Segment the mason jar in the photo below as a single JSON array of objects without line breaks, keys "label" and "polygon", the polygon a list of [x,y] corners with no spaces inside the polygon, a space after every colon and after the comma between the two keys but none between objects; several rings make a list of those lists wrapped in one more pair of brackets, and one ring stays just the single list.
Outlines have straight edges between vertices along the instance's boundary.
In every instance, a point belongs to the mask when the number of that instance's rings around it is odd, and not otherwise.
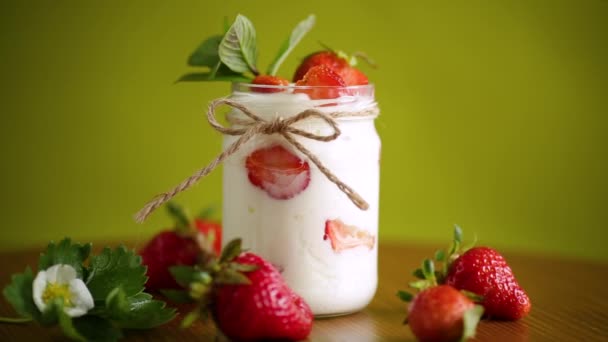
[{"label": "mason jar", "polygon": [[[340,87],[262,86],[247,84],[234,84],[229,100],[239,104],[266,124],[273,122],[279,125],[288,122],[288,128],[265,128],[258,131],[223,162],[223,216],[224,242],[240,236],[243,240],[243,247],[265,258],[277,267],[290,287],[307,302],[316,316],[329,316],[347,314],[361,310],[372,300],[377,286],[378,225],[380,140],[375,128],[374,121],[378,114],[373,85]],[[240,109],[233,108],[226,116],[232,128],[250,128],[254,120]],[[230,148],[242,135],[224,135],[224,149]],[[308,116],[300,114],[306,111],[325,114]]]}]

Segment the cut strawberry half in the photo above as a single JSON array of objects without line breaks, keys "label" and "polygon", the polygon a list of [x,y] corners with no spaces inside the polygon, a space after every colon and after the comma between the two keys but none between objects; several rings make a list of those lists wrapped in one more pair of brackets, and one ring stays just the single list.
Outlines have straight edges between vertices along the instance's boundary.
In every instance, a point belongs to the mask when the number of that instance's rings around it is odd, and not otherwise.
[{"label": "cut strawberry half", "polygon": [[[256,92],[265,93],[272,93],[281,92],[285,90],[274,86],[289,86],[289,81],[283,78],[277,76],[265,75],[257,75],[253,80],[251,84],[263,86],[261,87],[252,87],[252,91]],[[262,87],[265,85],[270,87]]]},{"label": "cut strawberry half", "polygon": [[248,178],[253,185],[260,188],[273,198],[278,199],[290,199],[306,189],[310,181],[310,168],[307,162],[303,161],[297,156],[280,145],[275,145],[266,148],[258,149],[248,156],[246,160],[246,167],[248,171]]},{"label": "cut strawberry half", "polygon": [[333,250],[336,252],[340,252],[347,249],[355,248],[360,246],[364,246],[371,250],[374,246],[375,242],[375,237],[368,232],[353,225],[346,225],[339,219],[332,220],[327,220],[325,224],[325,233],[323,239],[328,240],[329,239]]},{"label": "cut strawberry half", "polygon": [[296,82],[296,86],[312,86],[308,89],[297,89],[293,92],[308,94],[311,99],[328,99],[339,98],[341,91],[340,87],[345,87],[346,84],[340,75],[325,65],[316,65],[318,66],[311,67],[301,80]]}]

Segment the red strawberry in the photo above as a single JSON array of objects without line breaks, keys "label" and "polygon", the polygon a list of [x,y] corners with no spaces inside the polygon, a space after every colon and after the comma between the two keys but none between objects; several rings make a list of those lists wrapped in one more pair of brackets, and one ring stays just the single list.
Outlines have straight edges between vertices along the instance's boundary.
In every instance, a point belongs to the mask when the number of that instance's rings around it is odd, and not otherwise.
[{"label": "red strawberry", "polygon": [[368,232],[360,229],[356,226],[344,224],[341,220],[337,219],[332,220],[327,220],[325,224],[325,233],[323,239],[325,240],[329,239],[331,243],[332,249],[336,252],[340,252],[346,249],[355,248],[359,246],[364,246],[371,250],[375,243],[375,237]]},{"label": "red strawberry", "polygon": [[304,300],[292,291],[286,284],[278,271],[273,265],[253,253],[242,253],[232,261],[241,264],[258,266],[255,270],[245,273],[251,284],[227,285],[220,285],[217,289],[213,306],[213,312],[217,325],[224,334],[231,339],[243,341],[279,339],[284,340],[298,340],[305,339],[311,332],[313,320],[313,315],[309,307]]},{"label": "red strawberry", "polygon": [[140,252],[142,259],[142,263],[147,266],[147,273],[148,279],[146,285],[147,290],[155,290],[176,288],[180,288],[169,271],[169,267],[177,265],[194,265],[197,261],[200,250],[194,239],[188,235],[183,235],[176,231],[169,230],[165,230],[154,236]]},{"label": "red strawberry", "polygon": [[305,58],[296,71],[293,80],[295,82],[302,80],[311,68],[321,65],[324,65],[339,75],[343,80],[346,86],[357,85],[365,85],[369,83],[368,78],[358,69],[352,66],[346,58],[342,55],[332,51],[320,51],[310,55]]},{"label": "red strawberry", "polygon": [[220,223],[201,218],[197,218],[194,222],[196,228],[201,235],[196,236],[198,237],[201,244],[209,244],[210,249],[214,252],[216,256],[220,254],[221,250],[222,242],[222,227]]},{"label": "red strawberry", "polygon": [[486,308],[486,315],[492,318],[508,320],[517,320],[527,315],[531,308],[531,303],[527,295],[517,282],[511,269],[503,257],[496,250],[486,247],[476,247],[467,251],[451,263],[447,274],[446,283],[458,289],[470,291],[483,297],[482,305]]},{"label": "red strawberry", "polygon": [[357,85],[367,85],[369,82],[367,76],[362,72],[358,69],[349,66],[342,69],[338,72],[343,79],[347,86]]},{"label": "red strawberry", "polygon": [[426,341],[438,342],[445,341],[459,341],[464,336],[465,339],[471,337],[479,318],[481,312],[471,311],[471,316],[477,317],[465,317],[465,312],[472,310],[477,310],[474,303],[462,293],[447,284],[428,288],[417,294],[413,299],[409,305],[407,323],[418,340],[423,342]]},{"label": "red strawberry", "polygon": [[324,65],[333,70],[339,70],[345,67],[350,66],[348,62],[345,58],[339,57],[337,53],[327,50],[319,51],[309,55],[305,58],[297,69],[292,80],[296,82],[303,79],[304,77],[312,67],[320,65]]},{"label": "red strawberry", "polygon": [[293,197],[306,189],[310,181],[310,168],[307,162],[303,161],[297,156],[280,145],[275,145],[268,147],[259,149],[250,154],[246,160],[246,167],[248,171],[248,178],[252,184],[262,189],[273,198],[278,199],[288,199]]},{"label": "red strawberry", "polygon": [[336,98],[340,96],[341,89],[336,89],[336,87],[345,87],[346,83],[344,81],[338,74],[328,67],[324,65],[320,65],[310,68],[309,70],[302,79],[296,82],[296,86],[312,86],[308,89],[296,89],[295,92],[303,93],[307,93],[311,99],[329,99]]},{"label": "red strawberry", "polygon": [[271,93],[280,92],[284,89],[275,86],[289,86],[289,81],[283,78],[277,76],[265,75],[258,75],[253,79],[252,84],[259,85],[267,85],[272,87],[252,87],[252,91],[263,93]]}]

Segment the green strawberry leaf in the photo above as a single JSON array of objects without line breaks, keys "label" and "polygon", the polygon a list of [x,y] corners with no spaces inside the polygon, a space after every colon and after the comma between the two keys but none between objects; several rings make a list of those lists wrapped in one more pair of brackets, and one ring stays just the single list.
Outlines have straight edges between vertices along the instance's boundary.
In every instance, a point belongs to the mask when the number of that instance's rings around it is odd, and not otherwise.
[{"label": "green strawberry leaf", "polygon": [[185,303],[189,303],[193,302],[193,300],[190,296],[188,292],[182,290],[168,289],[161,289],[160,291],[162,295],[169,299],[171,302],[179,304]]},{"label": "green strawberry leaf", "polygon": [[464,312],[463,321],[463,334],[460,341],[463,342],[470,338],[474,337],[475,335],[476,328],[484,312],[484,308],[480,305],[475,305],[474,307]]},{"label": "green strawberry leaf", "polygon": [[405,291],[399,290],[397,293],[397,297],[399,297],[402,301],[406,302],[410,302],[413,298],[413,295],[410,293]]},{"label": "green strawberry leaf", "polygon": [[141,257],[130,250],[128,251],[124,246],[120,246],[113,250],[107,247],[98,255],[91,258],[90,265],[89,276],[86,282],[89,290],[95,300],[105,300],[118,284],[127,296],[132,296],[142,292],[145,283],[147,279],[146,274],[146,267],[141,264]]},{"label": "green strawberry leaf", "polygon": [[411,274],[418,279],[422,280],[426,279],[425,278],[424,274],[421,268],[418,268]]},{"label": "green strawberry leaf", "polygon": [[167,212],[174,222],[177,228],[182,229],[187,229],[190,225],[190,220],[184,208],[173,201],[169,201],[166,205]]},{"label": "green strawberry leaf", "polygon": [[207,39],[200,44],[192,53],[189,57],[188,61],[188,65],[192,66],[196,66],[213,68],[220,60],[218,52],[219,46],[223,38],[223,35],[216,35]]},{"label": "green strawberry leaf", "polygon": [[125,293],[121,287],[116,287],[109,293],[105,301],[105,308],[104,312],[107,317],[112,320],[121,320],[125,318],[128,314],[130,307],[129,302]]},{"label": "green strawberry leaf", "polygon": [[3,289],[3,294],[6,300],[10,303],[13,308],[20,316],[37,320],[40,320],[41,313],[36,306],[33,300],[33,283],[34,277],[31,269],[28,266],[23,273],[16,274],[12,275],[10,284]]},{"label": "green strawberry leaf", "polygon": [[39,260],[39,271],[44,270],[56,264],[66,264],[74,267],[79,277],[84,277],[83,270],[83,263],[89,256],[91,249],[91,244],[81,245],[77,243],[73,244],[69,238],[65,238],[57,244],[53,242],[49,243],[46,251],[41,254]]},{"label": "green strawberry leaf", "polygon": [[58,299],[53,302],[52,307],[55,311],[58,318],[58,322],[61,329],[65,336],[71,339],[79,341],[87,341],[76,329],[73,324],[72,318],[64,312],[63,307],[63,303],[61,299]]},{"label": "green strawberry leaf", "polygon": [[87,315],[73,319],[72,323],[77,332],[88,341],[93,342],[110,342],[117,341],[123,337],[121,330],[113,325],[109,320],[98,316],[88,315]]},{"label": "green strawberry leaf", "polygon": [[278,53],[274,60],[269,67],[267,73],[270,75],[276,75],[279,68],[289,54],[308,32],[311,30],[315,23],[315,15],[310,15],[305,19],[298,23],[289,36],[284,42],[280,48]]},{"label": "green strawberry leaf", "polygon": [[446,253],[443,249],[436,251],[434,257],[436,261],[441,262],[445,261]]},{"label": "green strawberry leaf", "polygon": [[158,300],[154,300],[150,294],[144,293],[141,293],[127,298],[128,306],[128,310],[120,320],[116,320],[116,324],[123,328],[134,329],[149,329],[166,323],[175,318],[176,314],[175,309],[166,307],[166,303]]},{"label": "green strawberry leaf", "polygon": [[173,277],[179,285],[186,287],[193,281],[195,280],[195,273],[202,272],[196,266],[192,266],[176,265],[178,266],[173,266],[169,268],[169,270]]},{"label": "green strawberry leaf", "polygon": [[231,261],[240,254],[241,254],[242,250],[242,240],[239,238],[237,238],[232,240],[224,247],[220,257],[220,261],[221,263]]},{"label": "green strawberry leaf", "polygon": [[219,56],[221,61],[233,71],[238,73],[242,73],[250,71],[255,75],[259,74],[256,67],[257,61],[256,30],[250,20],[243,15],[239,14],[223,38],[219,46]]}]

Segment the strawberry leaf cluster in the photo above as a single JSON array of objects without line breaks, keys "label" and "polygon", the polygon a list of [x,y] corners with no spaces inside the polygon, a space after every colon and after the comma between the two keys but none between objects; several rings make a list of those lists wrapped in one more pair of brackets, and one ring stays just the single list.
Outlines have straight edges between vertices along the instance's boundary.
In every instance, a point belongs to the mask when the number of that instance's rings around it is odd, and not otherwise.
[{"label": "strawberry leaf cluster", "polygon": [[39,258],[39,271],[45,270],[54,265],[68,265],[74,268],[79,278],[84,281],[93,298],[95,307],[81,317],[70,317],[63,310],[64,301],[55,298],[42,313],[34,303],[33,292],[34,272],[28,267],[24,272],[13,275],[11,283],[4,288],[3,295],[21,317],[30,319],[44,326],[58,325],[66,336],[75,340],[92,340],[115,341],[122,337],[122,329],[149,329],[163,324],[175,318],[175,310],[166,307],[164,302],[153,299],[151,295],[144,292],[144,285],[146,281],[146,267],[142,265],[140,256],[122,246],[112,249],[106,248],[100,253],[89,258],[91,250],[91,244],[80,245],[67,238],[56,244],[51,242]]}]

